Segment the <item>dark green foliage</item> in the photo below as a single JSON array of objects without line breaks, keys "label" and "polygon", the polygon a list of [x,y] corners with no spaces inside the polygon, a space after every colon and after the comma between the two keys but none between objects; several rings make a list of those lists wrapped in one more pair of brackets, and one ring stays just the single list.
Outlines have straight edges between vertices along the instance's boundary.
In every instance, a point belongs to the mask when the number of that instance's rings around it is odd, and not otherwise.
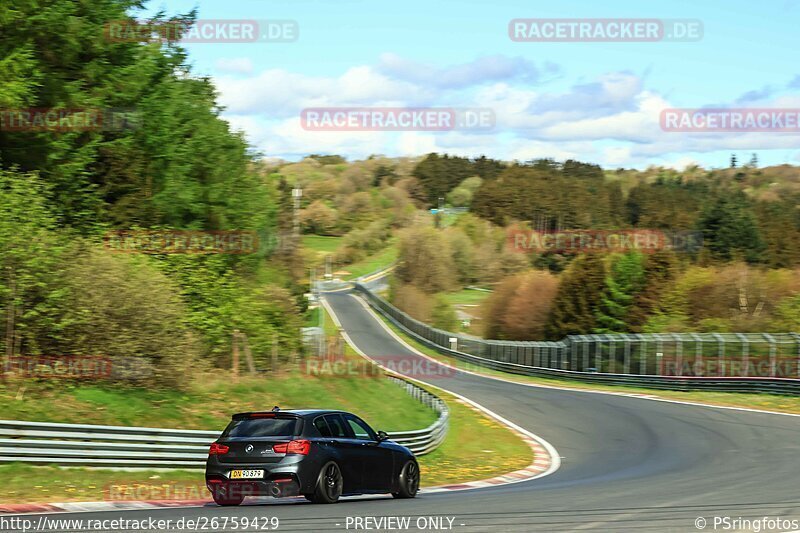
[{"label": "dark green foliage", "polygon": [[561,283],[553,303],[545,330],[548,339],[559,340],[567,335],[578,334],[586,334],[594,331],[597,326],[596,313],[601,303],[604,286],[605,272],[602,255],[597,254],[585,254],[576,258],[562,275]]},{"label": "dark green foliage", "polygon": [[760,262],[765,247],[760,235],[753,211],[744,193],[721,193],[716,199],[705,207],[698,221],[698,227],[703,233],[704,246],[714,259],[729,260],[740,257],[750,262]]},{"label": "dark green foliage", "polygon": [[629,253],[612,257],[611,266],[605,280],[605,289],[602,296],[600,305],[596,313],[597,322],[596,333],[622,333],[628,331],[627,319],[629,310],[636,296],[643,287],[645,282],[644,257],[639,253]]},{"label": "dark green foliage", "polygon": [[379,187],[382,185],[393,185],[397,178],[397,177],[392,168],[382,165],[380,165],[374,172],[373,187]]},{"label": "dark green foliage", "polygon": [[431,312],[431,325],[436,328],[447,331],[456,331],[458,328],[458,319],[455,311],[443,295],[439,294],[434,299],[433,306]]},{"label": "dark green foliage", "polygon": [[[515,165],[502,172],[497,179],[487,181],[475,192],[472,202],[472,212],[502,226],[513,220],[530,221],[533,229],[544,230],[594,228],[599,229],[615,227],[621,220],[619,186],[605,183],[599,167],[572,162],[562,167],[550,160],[539,160],[527,165]],[[618,211],[612,211],[612,197]]]},{"label": "dark green foliage", "polygon": [[324,165],[335,165],[347,163],[344,157],[337,155],[324,155],[312,154],[307,157],[314,159],[318,161]]},{"label": "dark green foliage", "polygon": [[630,226],[651,229],[686,230],[694,228],[700,209],[708,195],[709,189],[705,184],[690,182],[685,182],[680,178],[665,177],[658,177],[653,184],[639,184],[631,190],[625,203],[626,221]]},{"label": "dark green foliage", "polygon": [[441,156],[435,153],[431,153],[415,167],[413,174],[420,183],[422,190],[418,199],[425,202],[429,205],[434,206],[438,204],[438,198],[443,198],[466,178],[476,175],[484,179],[493,179],[500,173],[504,166],[501,162],[489,159],[483,156],[474,160],[453,156],[446,155]]},{"label": "dark green foliage", "polygon": [[[185,51],[175,43],[115,42],[104,35],[107,22],[143,18],[143,2],[136,0],[16,0],[0,4],[0,108],[123,109],[131,127],[88,131],[0,131],[0,239],[6,252],[0,254],[0,310],[4,319],[14,315],[12,334],[3,337],[4,348],[12,341],[14,353],[49,353],[100,352],[104,355],[144,357],[167,369],[179,352],[188,362],[198,357],[227,367],[233,329],[247,333],[256,361],[265,361],[276,339],[282,352],[299,350],[298,297],[303,291],[290,275],[296,254],[285,253],[286,263],[269,265],[281,221],[287,236],[291,230],[291,188],[257,174],[247,142],[222,119],[211,80],[192,75]],[[251,230],[259,234],[260,252],[245,256],[114,257],[99,248],[99,236],[109,229]],[[195,12],[169,18],[159,13],[154,19],[191,24]],[[115,337],[114,332],[139,332],[153,340],[149,344],[128,333]],[[344,163],[340,156],[315,156],[324,163]],[[148,313],[136,314],[136,308],[148,308]],[[91,329],[103,333],[92,340]]]},{"label": "dark green foliage", "polygon": [[675,279],[677,268],[675,255],[672,251],[661,250],[647,256],[644,262],[643,287],[634,297],[627,313],[627,319],[628,331],[640,333],[650,314],[657,310],[664,292]]},{"label": "dark green foliage", "polygon": [[800,195],[795,195],[772,202],[760,201],[756,207],[759,230],[765,244],[763,259],[771,268],[790,268],[800,263],[800,208]]}]

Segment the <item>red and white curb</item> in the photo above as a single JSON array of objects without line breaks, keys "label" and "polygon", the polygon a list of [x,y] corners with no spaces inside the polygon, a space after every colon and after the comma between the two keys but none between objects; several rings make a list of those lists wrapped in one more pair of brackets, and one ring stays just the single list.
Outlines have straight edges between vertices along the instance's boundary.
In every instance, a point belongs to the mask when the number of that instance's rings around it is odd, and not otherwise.
[{"label": "red and white curb", "polygon": [[[37,514],[147,510],[163,508],[215,506],[209,497],[209,499],[144,501],[92,502],[49,503],[35,504],[0,504],[0,514]],[[518,483],[535,479],[553,472],[559,463],[557,455],[554,460],[552,447],[543,445],[537,438],[532,438],[513,427],[509,426],[531,449],[534,455],[534,460],[529,466],[503,475],[483,480],[430,487],[420,489],[420,494],[427,494],[467,490]],[[276,500],[272,498],[252,498],[244,504],[257,505]],[[374,494],[358,497],[349,497],[345,499],[374,498]],[[281,501],[292,500],[304,501],[303,498],[286,498]],[[468,400],[465,402],[477,408],[475,403]]]},{"label": "red and white curb", "polygon": [[78,502],[56,503],[26,504],[0,504],[0,514],[6,513],[13,514],[39,514],[73,512],[94,512],[140,510],[173,507],[187,507],[202,506],[212,503],[210,499],[188,500],[151,501],[99,502]]},{"label": "red and white curb", "polygon": [[425,488],[420,489],[420,493],[426,494],[433,493],[464,490],[511,484],[534,479],[540,477],[546,472],[551,469],[553,461],[547,449],[538,442],[523,435],[520,436],[532,450],[534,454],[534,460],[528,467],[499,476],[483,480]]}]

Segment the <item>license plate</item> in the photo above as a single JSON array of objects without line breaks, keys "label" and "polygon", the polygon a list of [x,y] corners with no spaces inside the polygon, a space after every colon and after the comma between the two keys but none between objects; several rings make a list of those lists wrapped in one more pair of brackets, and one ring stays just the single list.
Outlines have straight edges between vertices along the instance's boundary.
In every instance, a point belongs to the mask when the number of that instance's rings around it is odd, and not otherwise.
[{"label": "license plate", "polygon": [[230,473],[230,479],[260,479],[264,477],[264,470],[232,470]]}]

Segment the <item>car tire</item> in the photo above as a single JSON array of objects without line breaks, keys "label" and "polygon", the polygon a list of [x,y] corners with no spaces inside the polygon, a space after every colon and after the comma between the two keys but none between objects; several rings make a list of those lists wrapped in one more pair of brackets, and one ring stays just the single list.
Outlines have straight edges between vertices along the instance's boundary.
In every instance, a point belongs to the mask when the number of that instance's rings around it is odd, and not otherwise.
[{"label": "car tire", "polygon": [[415,497],[419,489],[420,478],[419,465],[414,461],[408,461],[402,468],[398,477],[398,491],[391,493],[393,497],[402,499],[413,498]]},{"label": "car tire", "polygon": [[343,478],[340,469],[336,463],[332,461],[325,464],[320,470],[314,493],[305,497],[314,503],[322,503],[329,504],[337,502],[342,493],[343,485]]},{"label": "car tire", "polygon": [[243,502],[244,498],[243,494],[233,495],[229,495],[224,488],[220,488],[215,491],[212,491],[212,497],[214,501],[217,505],[224,506],[238,506]]}]

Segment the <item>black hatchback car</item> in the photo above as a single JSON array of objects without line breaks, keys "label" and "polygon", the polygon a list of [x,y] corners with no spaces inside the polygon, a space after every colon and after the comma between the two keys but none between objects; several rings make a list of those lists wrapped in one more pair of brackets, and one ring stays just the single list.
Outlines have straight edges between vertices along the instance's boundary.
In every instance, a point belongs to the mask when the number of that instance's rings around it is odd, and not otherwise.
[{"label": "black hatchback car", "polygon": [[302,495],[314,503],[334,503],[343,495],[389,493],[398,498],[413,498],[418,491],[420,479],[419,467],[415,457],[409,449],[389,440],[385,432],[376,432],[360,418],[350,413],[330,410],[301,410],[281,411],[276,408],[269,412],[252,412],[235,414],[226,429],[210,447],[206,468],[206,484],[218,505],[239,505],[246,496],[271,496],[278,497]]}]

